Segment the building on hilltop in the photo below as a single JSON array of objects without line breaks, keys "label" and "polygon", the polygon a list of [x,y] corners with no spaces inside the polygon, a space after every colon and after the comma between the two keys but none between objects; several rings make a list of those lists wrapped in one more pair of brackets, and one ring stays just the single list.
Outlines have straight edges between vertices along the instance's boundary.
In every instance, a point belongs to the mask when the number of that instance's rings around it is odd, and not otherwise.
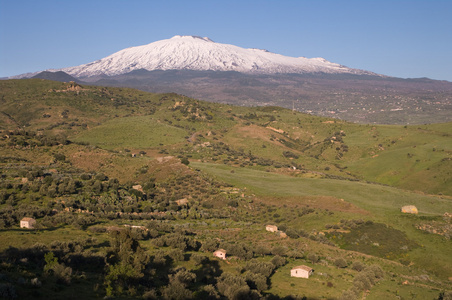
[{"label": "building on hilltop", "polygon": [[20,222],[20,228],[22,228],[33,229],[36,224],[36,220],[32,218],[26,217],[24,217]]},{"label": "building on hilltop", "polygon": [[291,269],[290,273],[291,277],[308,278],[312,274],[314,270],[311,268],[307,266],[303,265],[299,266],[297,266]]}]

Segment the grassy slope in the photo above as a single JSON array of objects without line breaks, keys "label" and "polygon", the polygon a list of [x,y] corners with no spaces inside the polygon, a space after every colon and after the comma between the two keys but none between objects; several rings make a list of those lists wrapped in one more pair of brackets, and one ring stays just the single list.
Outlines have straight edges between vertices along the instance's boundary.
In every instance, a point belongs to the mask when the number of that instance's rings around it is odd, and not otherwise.
[{"label": "grassy slope", "polygon": [[[297,163],[306,169],[331,175],[356,178],[429,193],[452,195],[452,175],[451,171],[452,149],[452,128],[451,123],[403,127],[399,126],[373,126],[361,125],[307,115],[276,107],[251,108],[217,104],[198,101],[174,94],[159,95],[128,89],[76,86],[68,84],[35,79],[31,80],[12,80],[0,82],[1,90],[2,112],[0,124],[5,129],[26,126],[32,130],[42,130],[65,134],[75,141],[85,142],[109,149],[172,149],[174,154],[184,147],[185,137],[204,135],[199,141],[223,142],[233,149],[242,149],[247,153],[285,163]],[[298,155],[298,159],[283,158],[283,151],[290,151]],[[342,131],[341,141],[329,139]],[[192,153],[193,157],[204,159],[202,152]],[[214,130],[217,135],[208,135]],[[18,100],[21,104],[17,110]]]},{"label": "grassy slope", "polygon": [[[452,258],[449,254],[450,242],[438,236],[428,235],[416,229],[413,225],[420,221],[420,217],[403,215],[399,212],[402,205],[417,205],[421,216],[441,216],[452,207],[452,200],[448,198],[434,197],[401,190],[386,186],[347,181],[323,179],[296,178],[283,175],[250,169],[234,168],[234,173],[230,173],[232,168],[213,164],[192,163],[193,167],[198,168],[218,178],[241,188],[245,188],[256,195],[258,201],[259,197],[288,197],[293,204],[302,206],[311,204],[307,200],[306,196],[330,196],[342,199],[367,211],[369,215],[365,217],[377,222],[383,223],[402,231],[412,240],[423,246],[415,249],[410,252],[409,256],[417,266],[446,277],[452,271]],[[332,222],[330,215],[325,215],[322,220],[311,221],[310,225],[298,223],[295,219],[293,224],[312,230],[312,224],[317,224],[316,230],[323,230],[318,226]]]},{"label": "grassy slope", "polygon": [[136,117],[128,117],[117,119],[113,119],[93,128],[92,130],[84,132],[77,136],[73,141],[80,141],[106,149],[110,150],[123,148],[127,146],[135,148],[147,148],[158,147],[161,145],[168,145],[183,142],[186,135],[186,131],[166,124],[163,124],[148,116],[138,116]]}]

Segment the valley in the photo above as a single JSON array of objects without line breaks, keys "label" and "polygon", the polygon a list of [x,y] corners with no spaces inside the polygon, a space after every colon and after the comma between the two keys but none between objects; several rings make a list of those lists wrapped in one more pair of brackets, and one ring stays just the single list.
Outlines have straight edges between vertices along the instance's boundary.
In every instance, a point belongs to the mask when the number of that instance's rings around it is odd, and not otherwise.
[{"label": "valley", "polygon": [[[381,125],[353,122],[294,111],[289,104],[283,109],[278,101],[255,107],[201,101],[175,89],[176,93],[151,93],[134,89],[52,81],[37,78],[0,81],[0,217],[0,288],[2,293],[19,297],[58,299],[64,298],[217,299],[435,299],[451,295],[452,258],[451,254],[452,170],[452,126],[450,122],[424,122],[413,125]],[[290,277],[290,269],[299,265],[308,265],[314,272],[309,279]],[[32,217],[38,221],[34,229],[19,228],[22,217]],[[415,205],[418,214],[401,213],[401,207]],[[227,260],[214,257],[212,253],[220,248],[227,252]],[[268,232],[265,227],[270,224],[278,227],[279,232]],[[437,100],[418,98],[431,104]],[[443,103],[446,112],[450,103]]]}]

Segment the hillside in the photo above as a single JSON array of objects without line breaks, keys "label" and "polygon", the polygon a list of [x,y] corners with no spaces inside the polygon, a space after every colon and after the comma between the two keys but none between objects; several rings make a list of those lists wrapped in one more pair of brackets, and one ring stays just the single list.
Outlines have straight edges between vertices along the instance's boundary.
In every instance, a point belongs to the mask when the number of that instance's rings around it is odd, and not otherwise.
[{"label": "hillside", "polygon": [[86,64],[38,73],[29,73],[15,76],[10,78],[28,78],[34,76],[38,78],[60,81],[88,82],[101,86],[113,86],[134,88],[153,93],[179,93],[200,100],[244,106],[279,106],[306,113],[364,124],[392,124],[407,125],[452,122],[452,82],[433,80],[426,78],[404,79],[387,76],[364,70],[354,69],[320,58],[290,57],[259,49],[246,49],[233,45],[217,43],[205,37],[191,36],[176,36],[172,38],[153,42],[146,45],[126,48],[108,56]]},{"label": "hillside", "polygon": [[121,75],[90,79],[93,84],[112,86],[125,86],[155,93],[175,92],[206,101],[232,104],[242,106],[278,106],[316,115],[334,118],[362,124],[372,123],[377,124],[422,124],[450,122],[452,114],[452,83],[445,81],[438,81],[426,79],[406,79],[361,75],[337,74],[276,74],[258,75],[233,72],[193,71],[185,70],[151,71],[140,70]]},{"label": "hillside", "polygon": [[[20,297],[43,296],[50,299],[71,298],[76,290],[78,297],[171,298],[215,299],[239,297],[277,299],[360,298],[365,292],[367,299],[402,297],[436,298],[450,294],[452,265],[450,250],[452,194],[451,184],[452,128],[450,123],[413,126],[365,125],[309,115],[278,107],[243,107],[205,102],[175,94],[152,94],[133,89],[100,87],[35,79],[1,81],[0,156],[1,179],[0,202],[0,254],[3,271],[0,280],[0,292]],[[310,280],[290,277],[290,268],[306,264],[316,270]],[[19,230],[19,220],[26,215],[37,219],[37,230]],[[219,248],[226,249],[229,259],[225,261],[212,257],[212,252]],[[420,214],[401,214],[400,207],[415,204]],[[267,224],[275,224],[286,236],[265,231]]]},{"label": "hillside", "polygon": [[[71,140],[90,144],[110,150],[121,151],[127,148],[132,151],[148,149],[205,161],[216,161],[233,165],[256,166],[264,167],[270,162],[280,168],[296,166],[296,170],[288,171],[296,176],[301,172],[314,172],[317,176],[336,177],[380,183],[432,194],[452,195],[451,174],[451,147],[450,138],[452,131],[451,123],[408,126],[393,126],[361,125],[333,119],[321,118],[276,107],[249,108],[203,102],[177,94],[158,95],[129,89],[106,88],[35,80],[15,81],[2,81],[2,129],[28,128],[33,131],[51,132],[64,135]],[[20,99],[20,109],[16,109]]]}]

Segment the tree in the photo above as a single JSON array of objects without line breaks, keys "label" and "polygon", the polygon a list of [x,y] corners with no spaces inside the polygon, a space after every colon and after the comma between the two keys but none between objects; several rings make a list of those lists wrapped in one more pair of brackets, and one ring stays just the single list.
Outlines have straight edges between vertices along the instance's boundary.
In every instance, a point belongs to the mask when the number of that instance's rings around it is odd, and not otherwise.
[{"label": "tree", "polygon": [[239,275],[235,275],[227,272],[221,274],[217,281],[217,287],[219,292],[223,295],[229,299],[246,299],[245,296],[249,295],[250,289],[246,282],[245,278]]},{"label": "tree", "polygon": [[58,261],[57,257],[55,257],[53,252],[49,252],[44,255],[44,258],[46,263],[44,267],[44,270],[47,274],[52,275],[57,279],[57,282],[66,284],[70,284],[71,281],[72,269],[73,268],[67,267],[63,264],[58,263]]},{"label": "tree", "polygon": [[131,230],[122,230],[113,233],[111,264],[109,265],[107,274],[105,278],[105,283],[107,296],[116,296],[124,294],[129,288],[133,288],[134,285],[138,284],[138,280],[144,276],[143,270],[149,262],[149,257],[139,245],[137,240],[133,236]]},{"label": "tree", "polygon": [[337,258],[334,263],[336,267],[340,268],[344,268],[347,267],[347,262],[342,258]]}]

